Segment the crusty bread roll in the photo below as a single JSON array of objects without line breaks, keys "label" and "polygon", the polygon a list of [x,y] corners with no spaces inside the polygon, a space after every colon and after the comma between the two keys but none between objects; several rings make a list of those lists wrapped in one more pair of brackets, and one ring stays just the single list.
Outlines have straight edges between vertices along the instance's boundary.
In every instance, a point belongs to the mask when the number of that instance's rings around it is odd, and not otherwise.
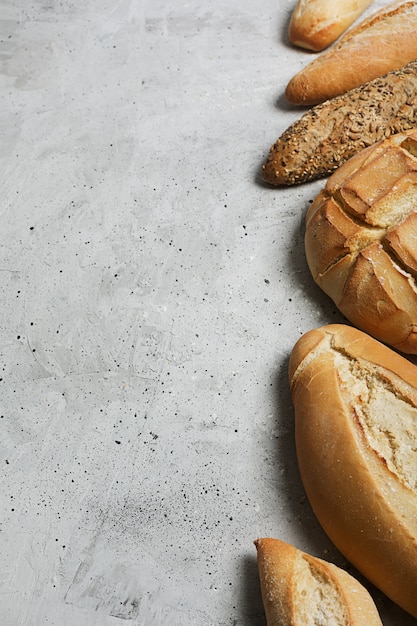
[{"label": "crusty bread roll", "polygon": [[417,368],[406,359],[364,333],[348,326],[335,324],[309,331],[294,345],[289,364],[289,379],[295,411],[295,430],[297,457],[304,487],[315,514],[329,537],[350,562],[377,587],[411,615],[417,618]]},{"label": "crusty bread roll", "polygon": [[315,51],[320,51],[332,44],[363,12],[366,8],[372,4],[373,0],[299,0],[292,14],[288,30],[289,41],[294,45]]},{"label": "crusty bread roll", "polygon": [[310,105],[319,103],[348,91],[386,73],[399,68],[416,59],[417,55],[417,1],[396,2],[379,11],[346,33],[335,46],[320,55],[292,78],[288,84],[285,93],[287,100],[292,103],[300,105]]},{"label": "crusty bread roll", "polygon": [[377,609],[369,593],[355,578],[339,567],[299,550],[292,545],[273,538],[262,538],[255,541],[262,595],[268,626],[314,626],[318,624],[334,624],[340,626],[382,626]]},{"label": "crusty bread roll", "polygon": [[358,328],[403,352],[417,355],[417,130],[399,133],[361,152],[348,161],[335,172],[310,206],[306,218],[305,246],[307,262],[314,280],[333,300],[341,312]]},{"label": "crusty bread roll", "polygon": [[353,155],[364,148],[394,133],[417,127],[417,60],[400,69],[395,71],[315,107],[308,111],[287,129],[270,149],[268,157],[263,166],[263,179],[271,185],[294,185],[327,176]]}]

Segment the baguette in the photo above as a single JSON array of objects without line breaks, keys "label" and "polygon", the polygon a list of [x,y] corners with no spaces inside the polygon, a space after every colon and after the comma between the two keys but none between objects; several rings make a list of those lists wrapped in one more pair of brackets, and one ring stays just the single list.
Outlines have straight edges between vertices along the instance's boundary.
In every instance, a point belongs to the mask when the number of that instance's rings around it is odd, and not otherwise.
[{"label": "baguette", "polygon": [[320,51],[332,44],[363,12],[374,0],[299,0],[292,14],[288,30],[288,37],[290,42],[297,46],[315,51]]},{"label": "baguette", "polygon": [[262,538],[255,541],[262,595],[268,626],[313,626],[319,624],[336,624],[340,626],[382,626],[377,609],[369,593],[355,578],[339,567],[301,551],[290,544],[271,538]]},{"label": "baguette", "polygon": [[328,101],[309,110],[286,130],[271,148],[262,169],[265,182],[274,185],[293,185],[328,176],[342,164],[356,153],[390,135],[417,127],[417,60],[402,68],[389,73],[347,93]]},{"label": "baguette", "polygon": [[305,246],[307,262],[314,280],[328,296],[332,298],[338,308],[355,326],[396,349],[411,354],[417,354],[417,130],[399,133],[365,150],[353,157],[335,172],[310,206],[306,218]]},{"label": "baguette", "polygon": [[285,96],[289,102],[299,105],[314,105],[346,92],[390,71],[400,68],[417,57],[417,1],[396,2],[379,11],[346,33],[335,46],[312,61],[289,81],[285,91]]},{"label": "baguette", "polygon": [[411,615],[417,617],[417,478],[416,465],[417,431],[417,368],[406,359],[364,333],[348,326],[335,324],[309,331],[294,345],[289,364],[289,378],[295,413],[295,434],[297,455],[301,476],[307,496],[322,527],[339,550],[366,578]]}]

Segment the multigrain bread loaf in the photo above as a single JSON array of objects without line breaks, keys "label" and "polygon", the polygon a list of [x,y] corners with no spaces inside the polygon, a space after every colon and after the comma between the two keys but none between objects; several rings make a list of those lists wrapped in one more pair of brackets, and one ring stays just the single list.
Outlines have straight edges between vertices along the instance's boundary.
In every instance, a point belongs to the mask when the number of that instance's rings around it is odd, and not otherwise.
[{"label": "multigrain bread loaf", "polygon": [[308,111],[285,131],[271,148],[266,161],[263,166],[263,179],[271,185],[291,185],[301,183],[328,176],[348,159],[361,150],[394,133],[411,129],[417,127],[417,60],[400,69],[395,71],[315,107]]},{"label": "multigrain bread loaf", "polygon": [[255,541],[262,595],[268,626],[317,626],[318,624],[344,626],[382,626],[377,609],[369,593],[354,577],[335,565],[310,555],[296,548],[292,545],[273,538],[262,538]]},{"label": "multigrain bread loaf", "polygon": [[305,246],[307,262],[314,280],[333,300],[339,309],[355,326],[398,350],[417,355],[417,130],[397,134],[363,151],[348,161],[335,172],[310,206],[306,218]]},{"label": "multigrain bread loaf", "polygon": [[296,449],[300,472],[307,496],[318,519],[329,537],[350,562],[371,582],[411,615],[417,616],[417,368],[406,359],[359,330],[343,325],[330,325],[310,331],[300,338],[292,350],[289,366],[289,378],[295,413]]},{"label": "multigrain bread loaf", "polygon": [[294,45],[315,51],[320,51],[332,44],[363,12],[366,8],[372,4],[373,0],[298,0],[297,4],[293,11],[288,30],[289,41]]},{"label": "multigrain bread loaf", "polygon": [[396,2],[379,11],[346,33],[337,44],[311,62],[291,79],[286,88],[285,93],[288,102],[299,105],[310,105],[319,103],[348,91],[388,72],[399,68],[416,59],[417,55],[417,1]]}]

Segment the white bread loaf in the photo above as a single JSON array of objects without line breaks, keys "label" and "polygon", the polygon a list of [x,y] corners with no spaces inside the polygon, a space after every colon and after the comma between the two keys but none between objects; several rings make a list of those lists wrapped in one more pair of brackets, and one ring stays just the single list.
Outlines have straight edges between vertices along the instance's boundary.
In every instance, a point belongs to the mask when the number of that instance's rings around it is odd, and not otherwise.
[{"label": "white bread loaf", "polygon": [[333,624],[339,626],[382,626],[376,607],[369,593],[358,581],[345,571],[334,565],[297,549],[292,545],[273,538],[262,538],[255,541],[262,594],[268,626],[312,626]]},{"label": "white bread loaf", "polygon": [[317,196],[309,208],[306,219],[305,246],[307,262],[314,280],[333,300],[339,309],[355,326],[396,349],[411,354],[417,353],[417,130],[406,133],[399,133],[359,153],[339,168],[329,179],[325,187]]},{"label": "white bread loaf", "polygon": [[366,83],[393,70],[398,69],[417,58],[417,0],[405,2],[395,2],[365,20],[349,31],[331,48],[312,61],[289,81],[285,93],[287,100],[293,104],[310,105],[322,102]]},{"label": "white bread loaf", "polygon": [[288,36],[291,43],[297,46],[315,51],[320,51],[332,44],[363,12],[366,8],[372,4],[373,0],[298,0],[297,4],[293,11],[288,30]]},{"label": "white bread loaf", "polygon": [[295,431],[297,455],[301,477],[310,503],[325,532],[344,555],[365,577],[411,615],[417,616],[417,368],[406,359],[362,332],[349,326],[336,324],[309,331],[294,345],[289,364],[289,378],[295,413]]},{"label": "white bread loaf", "polygon": [[397,70],[317,106],[308,111],[282,134],[271,148],[262,169],[264,180],[273,185],[292,185],[309,181],[329,175],[348,159],[364,148],[392,134],[417,127],[417,60],[401,69]]}]

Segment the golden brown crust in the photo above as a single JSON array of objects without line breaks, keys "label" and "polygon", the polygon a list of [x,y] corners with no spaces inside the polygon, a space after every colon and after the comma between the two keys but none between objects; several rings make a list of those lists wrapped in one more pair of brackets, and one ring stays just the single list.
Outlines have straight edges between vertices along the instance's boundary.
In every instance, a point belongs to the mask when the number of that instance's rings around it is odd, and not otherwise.
[{"label": "golden brown crust", "polygon": [[261,538],[254,541],[257,551],[257,558],[260,580],[263,602],[267,618],[268,626],[282,626],[286,623],[291,624],[292,606],[292,589],[291,591],[293,569],[296,551],[294,546],[282,542],[276,543],[274,539],[266,538]]},{"label": "golden brown crust", "polygon": [[314,280],[333,300],[338,308],[355,326],[397,349],[408,353],[417,354],[417,249],[415,236],[417,232],[417,156],[417,130],[398,134],[355,156],[338,170],[327,182],[325,189],[321,191],[311,205],[306,218],[305,248],[307,261]]},{"label": "golden brown crust", "polygon": [[347,626],[382,626],[376,607],[367,590],[355,579],[346,572],[332,564],[297,549],[292,545],[276,539],[263,538],[255,541],[262,594],[268,626],[304,626],[315,623],[315,610],[321,617],[321,624],[325,618],[329,621]]},{"label": "golden brown crust", "polygon": [[403,68],[389,73],[349,92],[310,109],[284,132],[270,149],[269,154],[262,170],[264,181],[272,185],[292,185],[306,182],[327,176],[360,151],[395,133],[409,130],[417,127],[417,60]]},{"label": "golden brown crust", "polygon": [[380,10],[346,33],[335,46],[315,59],[293,77],[288,84],[285,93],[288,102],[299,105],[313,105],[334,97],[366,83],[393,70],[398,69],[417,58],[417,0],[407,2],[396,2]]},{"label": "golden brown crust", "polygon": [[320,51],[327,47],[337,39],[363,12],[374,0],[298,0],[297,4],[292,13],[288,31],[288,36],[291,43],[298,46],[315,51]]},{"label": "golden brown crust", "polygon": [[[417,520],[415,513],[417,504],[416,483],[413,477],[415,460],[406,438],[408,421],[417,420],[417,368],[404,358],[357,329],[342,325],[329,325],[309,332],[298,341],[292,352],[289,368],[291,391],[295,410],[297,455],[301,474],[308,498],[323,528],[341,552],[375,585],[407,611],[417,618]],[[393,413],[393,405],[398,412],[397,419]],[[407,461],[401,466],[403,453]]]}]

